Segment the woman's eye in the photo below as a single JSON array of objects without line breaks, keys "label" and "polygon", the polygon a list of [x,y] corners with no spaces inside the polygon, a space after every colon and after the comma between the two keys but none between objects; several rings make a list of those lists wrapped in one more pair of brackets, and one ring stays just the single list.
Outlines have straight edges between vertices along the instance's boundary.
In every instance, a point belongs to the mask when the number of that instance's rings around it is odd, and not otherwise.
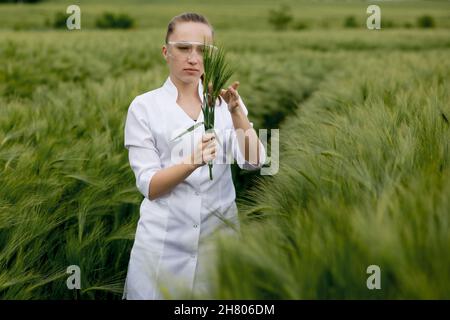
[{"label": "woman's eye", "polygon": [[189,50],[189,47],[185,46],[181,47],[178,47],[179,50],[184,51]]}]

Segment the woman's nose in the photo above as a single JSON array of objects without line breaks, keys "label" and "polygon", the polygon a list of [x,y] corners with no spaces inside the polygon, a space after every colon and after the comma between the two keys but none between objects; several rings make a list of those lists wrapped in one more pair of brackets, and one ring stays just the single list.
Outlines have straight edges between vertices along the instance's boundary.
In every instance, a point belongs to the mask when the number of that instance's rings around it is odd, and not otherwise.
[{"label": "woman's nose", "polygon": [[197,62],[198,62],[200,58],[201,59],[203,58],[196,50],[192,50],[189,54],[188,57],[188,61]]},{"label": "woman's nose", "polygon": [[191,63],[197,63],[198,61],[198,56],[197,58],[195,54],[190,54],[188,57],[188,62]]}]

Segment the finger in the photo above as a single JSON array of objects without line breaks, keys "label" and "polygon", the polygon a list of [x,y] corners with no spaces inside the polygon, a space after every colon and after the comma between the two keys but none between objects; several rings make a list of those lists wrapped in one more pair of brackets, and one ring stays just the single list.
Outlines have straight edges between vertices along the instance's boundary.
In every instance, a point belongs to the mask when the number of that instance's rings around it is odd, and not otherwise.
[{"label": "finger", "polygon": [[214,134],[215,133],[207,133],[203,135],[202,138],[202,142],[207,142],[211,140],[215,137]]},{"label": "finger", "polygon": [[204,163],[208,163],[208,162],[213,160],[216,158],[213,156],[208,156],[204,158]]},{"label": "finger", "polygon": [[237,94],[237,91],[235,87],[233,86],[229,86],[228,91],[231,96],[235,96],[233,95]]},{"label": "finger", "polygon": [[211,158],[214,159],[216,157],[216,153],[215,152],[211,152],[207,155]]},{"label": "finger", "polygon": [[240,84],[239,81],[235,81],[232,85],[232,86],[236,91],[237,89],[238,88]]},{"label": "finger", "polygon": [[203,160],[206,161],[206,162],[215,158],[215,154],[211,153],[204,153],[203,156]]},{"label": "finger", "polygon": [[206,144],[211,144],[216,142],[215,136],[213,136],[204,143]]},{"label": "finger", "polygon": [[206,144],[205,143],[204,149],[209,149],[214,148],[216,147],[216,143],[214,142],[210,142]]},{"label": "finger", "polygon": [[213,144],[209,144],[204,146],[204,149],[205,151],[209,151],[216,148],[216,144],[215,143]]},{"label": "finger", "polygon": [[232,95],[237,95],[238,93],[237,89],[233,87],[231,87],[230,92]]},{"label": "finger", "polygon": [[225,101],[228,101],[230,97],[230,92],[227,90],[222,89],[223,90],[223,94],[222,92],[221,96]]},{"label": "finger", "polygon": [[202,149],[205,150],[214,146],[216,144],[213,142],[204,142],[202,146]]}]

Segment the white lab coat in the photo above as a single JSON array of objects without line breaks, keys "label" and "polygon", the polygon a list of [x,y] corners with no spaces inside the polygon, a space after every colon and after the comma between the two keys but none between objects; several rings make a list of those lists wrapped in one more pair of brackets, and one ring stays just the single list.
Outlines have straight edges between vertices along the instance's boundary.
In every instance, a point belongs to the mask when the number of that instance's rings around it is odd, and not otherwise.
[{"label": "white lab coat", "polygon": [[[189,153],[178,153],[180,159],[190,154],[204,132],[203,124],[181,138],[173,140],[179,133],[196,123],[176,102],[179,93],[169,76],[162,87],[137,96],[129,106],[125,127],[125,145],[129,153],[129,161],[136,178],[137,187],[144,197],[140,207],[140,216],[130,257],[123,298],[128,299],[154,299],[177,298],[183,289],[190,293],[206,292],[208,284],[206,280],[202,278],[208,265],[212,267],[213,252],[211,236],[219,230],[239,235],[239,224],[235,200],[236,196],[229,164],[213,164],[213,181],[210,180],[208,165],[201,166],[169,193],[154,200],[148,198],[149,185],[154,174],[159,170],[176,164],[172,151],[181,146],[187,147]],[[260,166],[255,166],[246,162],[238,146],[232,120],[225,101],[215,108],[215,127],[222,145],[218,145],[215,162],[225,154],[231,154],[241,168],[248,170],[256,170],[264,164],[266,157],[264,146],[260,143]],[[201,100],[203,87],[199,80],[198,92]],[[203,115],[201,111],[197,123],[203,121]],[[249,113],[242,102],[244,113]]]}]

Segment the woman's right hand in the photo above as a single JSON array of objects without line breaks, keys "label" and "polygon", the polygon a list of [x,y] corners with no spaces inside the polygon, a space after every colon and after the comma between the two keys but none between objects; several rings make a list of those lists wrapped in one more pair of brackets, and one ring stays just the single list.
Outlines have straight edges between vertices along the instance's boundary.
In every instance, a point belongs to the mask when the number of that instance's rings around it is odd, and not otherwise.
[{"label": "woman's right hand", "polygon": [[190,163],[194,165],[195,168],[201,167],[216,157],[216,141],[214,133],[205,133],[202,137],[201,142],[200,140],[190,157]]}]

